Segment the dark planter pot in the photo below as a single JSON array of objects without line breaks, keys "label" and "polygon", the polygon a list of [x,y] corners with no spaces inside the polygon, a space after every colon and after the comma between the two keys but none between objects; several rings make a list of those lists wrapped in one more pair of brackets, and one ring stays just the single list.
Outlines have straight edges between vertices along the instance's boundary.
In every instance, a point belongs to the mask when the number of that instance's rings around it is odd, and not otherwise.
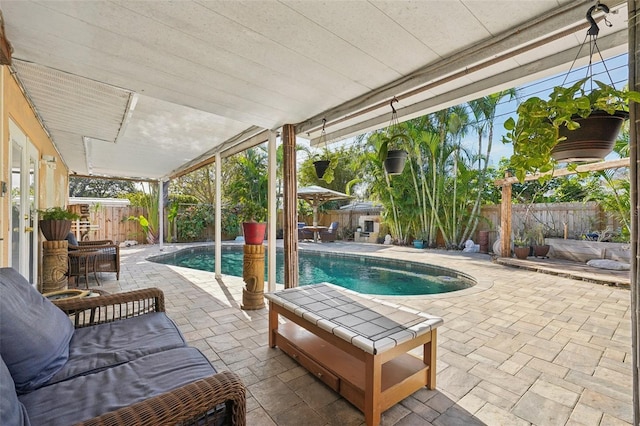
[{"label": "dark planter pot", "polygon": [[67,236],[71,229],[71,220],[40,220],[39,225],[40,229],[46,240],[51,241],[60,241],[65,240]]},{"label": "dark planter pot", "polygon": [[326,171],[329,166],[330,162],[329,160],[321,160],[313,162],[316,172],[317,177],[320,179],[323,177]]},{"label": "dark planter pot", "polygon": [[514,252],[517,258],[520,259],[526,259],[528,256],[530,252],[530,247],[514,247]]},{"label": "dark planter pot", "polygon": [[249,222],[244,222],[242,225],[244,234],[245,244],[250,245],[259,245],[263,244],[267,223]]},{"label": "dark planter pot", "polygon": [[535,245],[533,246],[535,258],[536,257],[548,258],[548,253],[550,249],[550,245],[544,244],[546,245]]},{"label": "dark planter pot", "polygon": [[408,154],[405,150],[388,150],[387,157],[384,161],[384,166],[387,173],[391,175],[397,174],[401,174],[403,170]]},{"label": "dark planter pot", "polygon": [[418,249],[423,249],[424,247],[424,241],[422,240],[414,240],[413,243],[414,247]]},{"label": "dark planter pot", "polygon": [[623,123],[629,116],[628,112],[618,111],[612,116],[604,111],[594,111],[591,115],[586,118],[573,118],[580,124],[580,128],[572,131],[568,130],[564,125],[559,128],[559,136],[568,138],[558,143],[552,151],[551,157],[560,162],[582,162],[603,160],[612,150],[620,130]]}]

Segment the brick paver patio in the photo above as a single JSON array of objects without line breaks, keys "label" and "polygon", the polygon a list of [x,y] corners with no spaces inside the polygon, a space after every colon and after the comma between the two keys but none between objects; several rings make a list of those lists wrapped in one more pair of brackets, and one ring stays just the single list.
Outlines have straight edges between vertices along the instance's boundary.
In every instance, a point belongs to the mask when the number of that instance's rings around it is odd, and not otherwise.
[{"label": "brick paver patio", "polygon": [[[439,328],[437,390],[423,389],[383,413],[382,425],[624,425],[632,423],[632,396],[630,294],[628,288],[614,287],[513,268],[492,263],[488,255],[440,251],[422,251],[407,247],[336,243],[321,244],[303,243],[301,249],[365,252],[370,255],[425,262],[461,270],[480,281],[475,288],[449,294],[389,298],[398,303],[442,317],[446,322]],[[279,350],[268,348],[267,310],[243,311],[239,308],[244,284],[239,277],[224,276],[217,281],[212,273],[147,262],[146,257],[158,254],[158,247],[136,246],[122,249],[122,269],[120,282],[115,281],[115,274],[101,274],[102,289],[114,292],[146,287],[158,287],[165,291],[168,313],[177,323],[190,344],[200,348],[218,370],[231,370],[240,375],[248,389],[248,425],[363,425],[363,415]],[[168,245],[163,251],[172,252],[185,246]]]}]

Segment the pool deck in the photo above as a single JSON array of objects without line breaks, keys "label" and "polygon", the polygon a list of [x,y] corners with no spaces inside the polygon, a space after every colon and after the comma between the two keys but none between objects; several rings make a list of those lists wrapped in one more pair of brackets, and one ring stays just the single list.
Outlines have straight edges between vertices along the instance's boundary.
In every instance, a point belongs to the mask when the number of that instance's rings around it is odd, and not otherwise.
[{"label": "pool deck", "polygon": [[[425,296],[379,297],[444,318],[444,325],[438,329],[437,390],[422,389],[383,413],[381,425],[623,425],[632,424],[632,393],[630,292],[622,277],[606,278],[610,272],[566,262],[529,260],[509,266],[498,263],[486,254],[417,249],[405,247],[335,242],[322,244],[300,243],[301,250],[354,253],[428,263],[460,270],[478,280],[476,287],[452,293]],[[115,274],[100,274],[101,289],[114,292],[157,286],[165,292],[167,312],[176,322],[191,345],[198,347],[219,370],[231,370],[240,375],[248,389],[248,425],[364,425],[364,417],[360,412],[278,349],[268,348],[268,311],[241,311],[243,281],[240,277],[224,276],[217,281],[213,273],[148,262],[146,258],[160,253],[157,246],[136,246],[121,249],[122,272],[120,281],[115,281]],[[187,245],[164,245],[164,253],[177,251]],[[89,286],[98,288],[92,279]]]}]

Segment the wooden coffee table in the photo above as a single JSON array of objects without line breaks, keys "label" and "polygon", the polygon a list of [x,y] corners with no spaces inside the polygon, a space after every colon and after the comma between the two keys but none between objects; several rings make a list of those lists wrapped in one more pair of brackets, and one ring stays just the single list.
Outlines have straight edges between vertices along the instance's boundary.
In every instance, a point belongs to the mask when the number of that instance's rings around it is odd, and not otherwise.
[{"label": "wooden coffee table", "polygon": [[[272,348],[277,346],[317,377],[363,412],[368,426],[379,425],[381,413],[424,386],[435,390],[436,382],[436,328],[444,322],[441,318],[412,310],[329,284],[318,284],[264,294],[269,301],[269,343]],[[406,352],[423,345],[422,360]],[[279,322],[279,315],[290,321],[283,323]]]}]

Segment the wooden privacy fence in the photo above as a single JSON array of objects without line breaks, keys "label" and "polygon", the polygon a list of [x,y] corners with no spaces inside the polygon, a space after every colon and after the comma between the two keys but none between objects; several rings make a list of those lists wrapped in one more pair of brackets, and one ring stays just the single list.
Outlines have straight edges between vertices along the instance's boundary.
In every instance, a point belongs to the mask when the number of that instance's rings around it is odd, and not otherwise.
[{"label": "wooden privacy fence", "polygon": [[[539,226],[543,226],[545,237],[554,237],[574,239],[579,239],[585,234],[604,231],[617,232],[621,225],[609,215],[606,215],[602,208],[595,202],[573,202],[567,203],[512,204],[512,229],[514,233],[534,230]],[[498,231],[500,227],[500,205],[484,206],[481,211],[481,216],[485,219],[479,223],[478,231]]]},{"label": "wooden privacy fence", "polygon": [[[606,215],[596,202],[579,203],[514,204],[512,208],[512,228],[515,232],[519,230],[534,230],[539,224],[545,228],[545,236],[563,238],[566,234],[569,239],[580,239],[584,234],[608,230],[615,232],[620,228],[620,224],[608,215]],[[128,240],[134,240],[141,244],[146,243],[139,222],[126,220],[130,216],[146,215],[146,211],[142,207],[124,206],[90,206],[86,204],[70,205],[71,210],[81,215],[82,219],[73,223],[72,229],[78,239],[88,240],[110,239],[119,243]],[[319,224],[327,226],[334,221],[339,222],[339,236],[346,230],[355,230],[361,216],[373,216],[381,214],[379,208],[370,210],[332,210],[319,214]],[[476,234],[472,239],[478,243],[478,231],[490,231],[490,245],[495,241],[500,224],[500,205],[491,205],[482,207],[480,220]],[[213,238],[213,227],[207,227],[202,236],[204,240]],[[311,217],[299,217],[300,221],[311,223]],[[282,221],[279,214],[277,227],[281,228]],[[168,222],[165,216],[165,228]]]},{"label": "wooden privacy fence", "polygon": [[69,205],[70,210],[80,215],[81,219],[72,223],[72,232],[74,232],[78,240],[112,240],[117,243],[134,240],[141,244],[145,243],[146,240],[140,224],[136,221],[126,220],[131,216],[139,217],[141,215],[147,217],[145,209],[141,207],[127,206],[108,206],[81,204]]}]

